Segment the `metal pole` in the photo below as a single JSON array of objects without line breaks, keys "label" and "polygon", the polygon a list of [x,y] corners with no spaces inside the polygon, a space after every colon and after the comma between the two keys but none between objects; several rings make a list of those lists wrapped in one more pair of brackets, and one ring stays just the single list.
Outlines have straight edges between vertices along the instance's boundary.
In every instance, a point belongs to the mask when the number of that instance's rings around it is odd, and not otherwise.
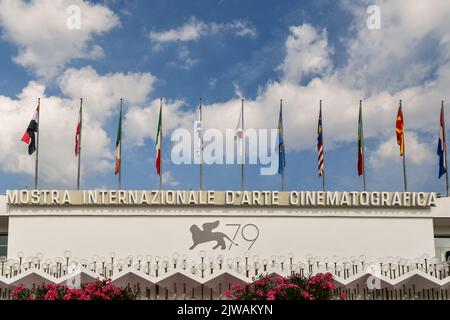
[{"label": "metal pole", "polygon": [[[203,133],[201,130],[200,137],[200,191],[203,190]],[[199,112],[199,116],[200,124],[203,128],[202,115],[202,98],[200,98]]]},{"label": "metal pole", "polygon": [[[403,167],[404,185],[404,191],[407,192],[407,182],[406,165],[406,155],[405,136],[405,121],[403,111],[402,113],[403,127]],[[400,99],[399,103],[400,105],[400,110],[402,111],[402,100]]]},{"label": "metal pole", "polygon": [[81,148],[82,140],[82,114],[83,98],[80,98],[80,109],[79,113],[80,121],[80,131],[78,145],[78,164],[77,183],[77,188],[79,191],[80,187],[80,183],[81,159],[81,152],[82,146]]},{"label": "metal pole", "polygon": [[120,162],[119,167],[119,171],[118,180],[119,190],[123,189],[122,188],[122,143],[123,139],[122,134],[122,114],[123,100],[121,97],[120,102],[120,117],[119,121],[120,127],[120,137],[119,156],[119,160]]},{"label": "metal pole", "polygon": [[364,131],[363,123],[362,106],[362,100],[360,100],[360,110],[361,132],[362,146],[363,164],[363,187],[365,192],[367,190],[366,185],[366,175],[365,156],[365,150]]},{"label": "metal pole", "polygon": [[244,99],[241,99],[242,104],[241,107],[242,123],[241,121],[242,139],[242,151],[241,149],[242,155],[241,176],[241,190],[244,191],[244,184],[245,156],[245,143],[244,124]]},{"label": "metal pole", "polygon": [[162,179],[163,173],[163,169],[162,162],[163,164],[162,157],[163,159],[163,154],[162,150],[163,146],[162,139],[163,141],[163,134],[162,129],[163,131],[162,120],[162,113],[163,99],[161,96],[160,101],[160,155],[160,174],[159,178],[160,186],[160,190],[164,189],[163,188],[163,183]]},{"label": "metal pole", "polygon": [[[280,99],[280,107],[281,125],[281,137],[283,142],[282,149],[283,147],[282,153],[283,151],[283,157],[285,157],[284,138],[284,128],[282,120],[282,99]],[[285,164],[283,160],[282,165],[282,191],[285,191]]]},{"label": "metal pole", "polygon": [[41,110],[40,102],[40,98],[38,98],[38,102],[37,119],[37,130],[36,137],[37,141],[36,142],[36,147],[35,166],[35,178],[34,189],[37,190],[38,188],[38,171],[39,155],[38,157],[39,151],[39,147],[40,123],[40,108]]},{"label": "metal pole", "polygon": [[322,179],[322,188],[324,192],[326,191],[325,178],[325,152],[324,143],[323,124],[322,107],[322,100],[320,100],[320,113],[322,117],[322,136],[323,154],[323,162]]},{"label": "metal pole", "polygon": [[445,161],[446,175],[446,195],[448,198],[449,194],[449,173],[447,156],[446,139],[445,123],[444,106],[444,101],[441,101],[441,106],[443,121],[443,134],[444,154]]}]

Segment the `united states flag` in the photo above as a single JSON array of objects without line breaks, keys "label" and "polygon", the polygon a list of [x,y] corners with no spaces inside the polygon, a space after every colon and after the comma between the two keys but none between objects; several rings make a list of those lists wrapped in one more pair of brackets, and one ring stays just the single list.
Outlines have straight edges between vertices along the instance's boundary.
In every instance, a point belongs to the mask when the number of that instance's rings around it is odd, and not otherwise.
[{"label": "united states flag", "polygon": [[317,129],[318,136],[317,140],[318,158],[318,172],[319,176],[322,176],[324,172],[324,155],[323,136],[322,119],[322,115],[321,106],[320,109],[318,124],[318,131]]}]

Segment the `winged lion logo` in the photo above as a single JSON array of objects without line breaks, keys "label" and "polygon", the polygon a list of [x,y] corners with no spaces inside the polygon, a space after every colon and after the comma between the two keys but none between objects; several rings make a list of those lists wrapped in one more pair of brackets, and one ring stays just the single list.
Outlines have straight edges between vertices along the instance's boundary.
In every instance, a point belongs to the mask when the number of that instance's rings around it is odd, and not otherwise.
[{"label": "winged lion logo", "polygon": [[203,224],[201,230],[197,225],[193,225],[189,228],[192,235],[193,245],[188,249],[192,250],[200,244],[209,242],[213,241],[217,242],[213,248],[214,250],[220,247],[221,250],[226,250],[225,238],[233,244],[237,246],[237,244],[225,234],[222,232],[213,232],[212,230],[216,229],[220,223],[218,220],[213,222]]}]

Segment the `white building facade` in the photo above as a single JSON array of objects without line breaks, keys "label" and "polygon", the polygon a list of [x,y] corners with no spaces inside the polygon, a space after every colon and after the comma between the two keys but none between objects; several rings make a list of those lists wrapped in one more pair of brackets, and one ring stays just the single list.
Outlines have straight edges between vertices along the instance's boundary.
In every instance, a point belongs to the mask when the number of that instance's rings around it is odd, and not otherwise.
[{"label": "white building facade", "polygon": [[[350,296],[367,298],[371,283],[377,283],[370,297],[385,295],[401,296],[425,298],[427,292],[419,290],[433,290],[432,295],[445,299],[449,270],[446,261],[446,253],[450,254],[450,198],[437,198],[435,193],[339,192],[211,191],[141,191],[88,190],[82,191],[60,190],[12,190],[0,198],[0,223],[2,266],[0,285],[9,289],[21,281],[42,281],[57,282],[66,281],[76,274],[79,280],[111,275],[118,285],[138,281],[145,289],[145,297],[157,297],[183,294],[220,297],[233,282],[249,282],[256,274],[273,273],[284,275],[294,272],[333,272],[340,290],[349,290]],[[404,286],[416,277],[414,292]]]}]

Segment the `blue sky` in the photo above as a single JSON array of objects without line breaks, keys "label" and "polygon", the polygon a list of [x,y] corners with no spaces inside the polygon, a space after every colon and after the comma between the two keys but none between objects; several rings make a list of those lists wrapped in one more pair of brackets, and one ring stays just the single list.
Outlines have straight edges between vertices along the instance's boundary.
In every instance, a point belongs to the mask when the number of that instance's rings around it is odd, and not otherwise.
[{"label": "blue sky", "polygon": [[[159,188],[159,180],[154,169],[155,135],[159,97],[164,96],[168,105],[164,120],[165,135],[163,154],[166,189],[198,189],[198,165],[174,165],[170,160],[170,133],[179,126],[191,129],[199,97],[204,99],[205,127],[235,128],[239,117],[240,97],[246,98],[248,126],[258,128],[277,128],[279,98],[285,100],[286,186],[287,190],[319,190],[322,182],[317,173],[317,154],[315,145],[319,98],[324,100],[325,166],[328,190],[362,190],[362,180],[357,175],[357,117],[359,99],[364,99],[367,179],[369,190],[403,190],[401,161],[395,141],[395,115],[399,99],[403,99],[406,125],[407,165],[410,190],[444,192],[444,180],[437,180],[438,166],[436,152],[440,100],[448,100],[450,37],[446,13],[450,13],[450,7],[446,1],[436,1],[434,8],[423,8],[421,4],[402,1],[251,1],[218,0],[214,1],[64,1],[18,1],[13,4],[0,0],[0,110],[2,114],[0,146],[0,190],[29,187],[33,185],[34,157],[26,156],[26,146],[19,141],[32,115],[36,99],[42,94],[42,111],[41,188],[74,188],[76,184],[76,160],[73,149],[79,97],[84,97],[87,119],[82,158],[83,188],[117,188],[117,178],[114,174],[114,153],[119,97],[125,98],[123,162],[123,189]],[[204,167],[205,189],[240,189],[240,165],[212,165]],[[257,165],[246,166],[246,189],[278,190],[281,183],[279,176],[261,176]],[[67,8],[70,4],[81,7],[81,30],[66,29]],[[381,10],[381,27],[378,31],[367,28],[367,7],[374,2]]]}]

